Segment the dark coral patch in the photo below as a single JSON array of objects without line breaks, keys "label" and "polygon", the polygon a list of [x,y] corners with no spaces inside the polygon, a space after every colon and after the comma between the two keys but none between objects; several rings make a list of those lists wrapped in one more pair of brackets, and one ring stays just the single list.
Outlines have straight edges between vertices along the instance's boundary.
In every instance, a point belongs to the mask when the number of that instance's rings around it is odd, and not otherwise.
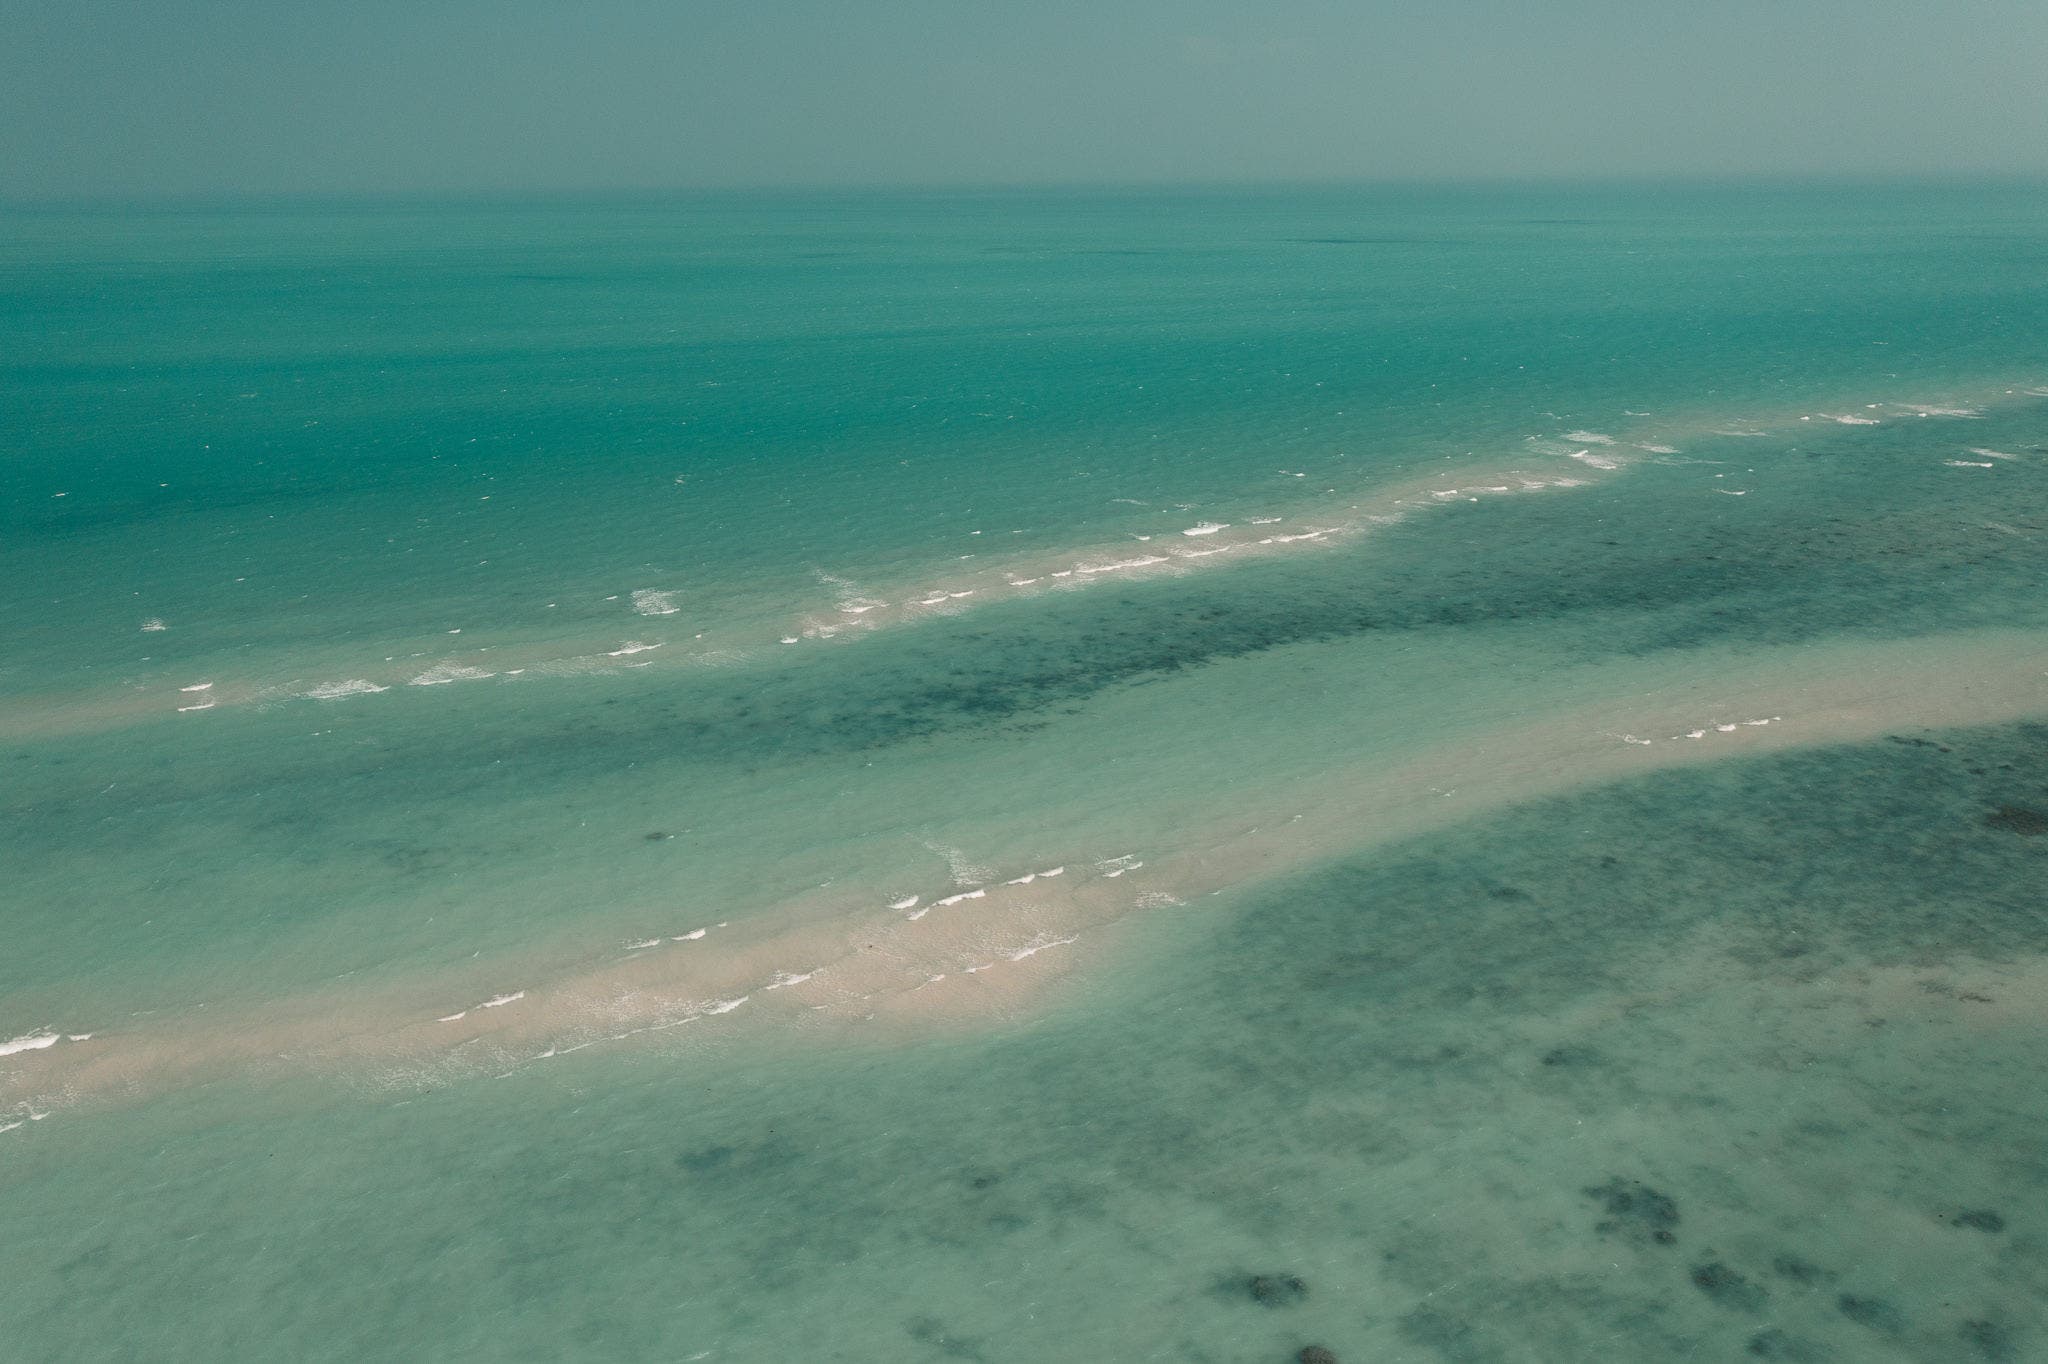
[{"label": "dark coral patch", "polygon": [[1746,1353],[1755,1358],[1789,1361],[1793,1364],[1815,1364],[1829,1358],[1829,1353],[1819,1346],[1791,1335],[1777,1328],[1769,1328],[1752,1335],[1746,1343]]},{"label": "dark coral patch", "polygon": [[1607,1216],[1595,1228],[1602,1233],[1652,1241],[1659,1244],[1673,1244],[1680,1215],[1675,1202],[1671,1197],[1640,1182],[1615,1177],[1604,1185],[1585,1188],[1585,1195],[1600,1202]]},{"label": "dark coral patch", "polygon": [[1991,814],[1987,816],[1985,822],[1990,826],[2006,829],[2024,836],[2037,836],[2048,835],[2048,813],[2021,806],[2001,805]]},{"label": "dark coral patch", "polygon": [[1712,1300],[1726,1307],[1747,1312],[1760,1311],[1766,1301],[1766,1290],[1724,1262],[1712,1261],[1694,1267],[1690,1273],[1691,1282]]},{"label": "dark coral patch", "polygon": [[1904,1329],[1904,1318],[1894,1306],[1882,1299],[1843,1294],[1838,1297],[1836,1306],[1843,1316],[1870,1329],[1887,1334],[1895,1334]]},{"label": "dark coral patch", "polygon": [[1292,1274],[1253,1275],[1245,1285],[1253,1300],[1267,1307],[1283,1307],[1299,1302],[1307,1296],[1308,1287],[1305,1281]]},{"label": "dark coral patch", "polygon": [[1965,1344],[1975,1357],[1992,1361],[2009,1361],[2019,1358],[2018,1348],[2011,1331],[1997,1322],[1986,1320],[1972,1320],[1961,1324],[1960,1333]]},{"label": "dark coral patch", "polygon": [[1772,1265],[1773,1271],[1781,1277],[1803,1285],[1810,1285],[1827,1276],[1822,1268],[1795,1255],[1785,1254],[1775,1258]]}]

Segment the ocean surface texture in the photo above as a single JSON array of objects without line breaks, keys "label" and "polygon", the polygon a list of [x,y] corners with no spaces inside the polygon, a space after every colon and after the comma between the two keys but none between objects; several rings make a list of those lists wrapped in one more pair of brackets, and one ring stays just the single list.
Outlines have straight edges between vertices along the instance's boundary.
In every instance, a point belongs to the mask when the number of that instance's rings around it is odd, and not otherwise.
[{"label": "ocean surface texture", "polygon": [[1407,1361],[2048,1360],[2048,188],[2005,186],[798,196],[37,209],[0,212],[0,1357],[25,1361],[1292,1361]]}]

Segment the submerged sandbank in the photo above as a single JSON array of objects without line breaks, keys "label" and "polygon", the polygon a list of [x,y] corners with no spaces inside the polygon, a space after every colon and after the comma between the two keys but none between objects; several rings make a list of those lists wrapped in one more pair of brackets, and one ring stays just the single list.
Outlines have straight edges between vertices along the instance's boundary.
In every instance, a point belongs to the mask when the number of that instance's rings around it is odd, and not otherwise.
[{"label": "submerged sandbank", "polygon": [[[0,699],[0,732],[20,741],[55,740],[143,723],[214,724],[247,707],[364,705],[395,696],[457,697],[477,686],[781,663],[829,642],[861,639],[881,630],[960,615],[992,604],[1118,582],[1183,575],[1294,552],[1347,544],[1436,507],[1599,486],[1644,463],[1692,462],[1683,451],[1696,441],[1737,436],[1790,437],[1830,423],[1851,430],[1926,419],[1961,421],[2048,397],[2048,387],[1999,384],[1939,403],[1842,399],[1820,412],[1703,411],[1656,419],[1630,413],[1617,434],[1577,428],[1540,434],[1501,433],[1491,458],[1473,450],[1422,473],[1410,467],[1391,480],[1342,486],[1287,469],[1270,499],[1244,493],[1236,510],[1181,504],[1141,505],[1150,533],[1012,549],[1008,532],[995,525],[970,554],[941,554],[935,545],[904,551],[901,563],[813,573],[828,608],[724,584],[711,595],[675,582],[620,587],[601,601],[577,601],[574,620],[553,620],[554,601],[539,605],[531,629],[470,631],[418,620],[342,646],[310,638],[251,657],[236,651],[171,672],[150,660],[119,665],[123,682]],[[1717,483],[1733,465],[1701,476],[1711,491],[1745,497],[1750,489]],[[139,626],[147,639],[187,623],[151,617]]]},{"label": "submerged sandbank", "polygon": [[1160,846],[1080,859],[1059,848],[1018,867],[955,866],[953,879],[920,887],[836,884],[760,916],[703,922],[625,945],[605,962],[500,955],[453,976],[419,977],[375,991],[305,993],[252,1007],[148,1020],[61,1020],[65,1028],[28,1026],[0,1061],[0,1111],[25,1124],[74,1104],[147,1094],[225,1074],[329,1073],[344,1081],[388,1088],[425,1085],[562,1058],[592,1047],[674,1042],[693,1046],[764,1028],[807,1038],[915,1039],[934,1030],[1011,1017],[1042,1002],[1048,986],[1102,955],[1118,923],[1457,822],[1503,806],[1659,769],[1804,746],[1863,741],[1900,729],[1988,724],[2048,713],[2048,634],[1981,632],[1891,642],[1851,641],[1739,653],[1678,653],[1585,669],[1565,703],[1471,725],[1406,756],[1332,769],[1306,784],[1218,793],[1224,808]]}]

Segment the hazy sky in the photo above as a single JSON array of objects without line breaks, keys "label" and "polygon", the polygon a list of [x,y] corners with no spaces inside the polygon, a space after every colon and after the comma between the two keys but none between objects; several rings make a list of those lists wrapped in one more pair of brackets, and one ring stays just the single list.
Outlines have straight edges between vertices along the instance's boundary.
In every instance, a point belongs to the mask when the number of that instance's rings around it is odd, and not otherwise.
[{"label": "hazy sky", "polygon": [[2048,0],[1267,0],[561,0],[0,0],[0,196],[650,186],[1793,173],[2048,172]]}]

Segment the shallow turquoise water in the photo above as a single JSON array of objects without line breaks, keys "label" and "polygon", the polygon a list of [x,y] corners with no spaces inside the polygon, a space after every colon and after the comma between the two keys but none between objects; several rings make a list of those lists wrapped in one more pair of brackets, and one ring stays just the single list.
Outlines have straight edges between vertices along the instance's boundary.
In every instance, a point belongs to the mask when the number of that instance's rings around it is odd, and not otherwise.
[{"label": "shallow turquoise water", "polygon": [[[10,1322],[57,1353],[207,1358],[259,1349],[296,1357],[720,1358],[1277,1359],[1315,1339],[1351,1358],[1736,1357],[1775,1330],[1812,1358],[2032,1358],[2048,1326],[2038,1288],[2043,1256],[2039,996],[1984,984],[1980,963],[2037,958],[2045,943],[2040,843],[1984,819],[1999,804],[2044,801],[2048,734],[2032,725],[1727,766],[1549,803],[1218,906],[1165,928],[1104,996],[1002,1035],[882,1053],[592,1060],[580,1068],[461,1086],[400,1103],[329,1095],[194,1094],[10,1153]],[[1253,1275],[1301,1277],[1307,1295],[1266,1306],[1247,1287]],[[1901,972],[1908,988],[1886,996],[1854,979],[1876,966]],[[1670,1202],[1616,1210],[1610,1200],[1640,1185]]]},{"label": "shallow turquoise water", "polygon": [[[267,1019],[314,991],[456,1003],[619,956],[620,944],[846,887],[853,905],[965,883],[959,867],[1086,866],[1229,822],[1278,819],[1321,778],[1422,756],[1675,657],[1726,667],[1766,651],[2048,625],[2048,199],[2038,187],[782,198],[8,212],[0,255],[0,862],[0,1039]],[[1346,1359],[2029,1358],[2048,1348],[2041,1292],[2040,1027],[2042,732],[2024,724],[1724,763],[1537,802],[1393,845],[1363,827],[1170,913],[1139,916],[1044,1001],[992,1021],[852,1044],[741,1030],[721,1045],[594,1049],[532,1071],[210,1070],[170,1084],[39,1097],[0,1122],[0,1320],[30,1358],[1282,1359],[1314,1340]],[[1396,486],[1491,486],[1511,468],[1583,486],[1436,500],[1356,537],[1033,596],[960,575],[1223,542],[1184,529],[1320,526]],[[828,640],[804,626],[836,603],[977,582],[962,606]],[[68,1043],[0,1056],[0,1080],[69,1056]]]}]

